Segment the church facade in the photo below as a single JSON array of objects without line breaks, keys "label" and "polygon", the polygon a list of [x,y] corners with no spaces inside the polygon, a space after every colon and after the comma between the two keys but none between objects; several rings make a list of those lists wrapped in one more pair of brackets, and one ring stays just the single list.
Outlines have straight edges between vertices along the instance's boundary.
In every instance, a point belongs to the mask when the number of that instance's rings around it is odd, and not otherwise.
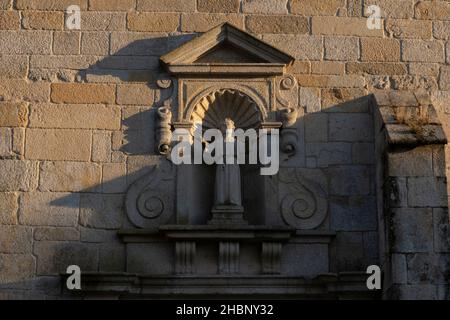
[{"label": "church facade", "polygon": [[[445,1],[372,1],[381,14],[373,16],[366,3],[360,1],[230,0],[149,1],[145,0],[0,1],[0,71],[0,232],[0,299],[62,298],[73,299],[99,298],[122,299],[188,298],[355,299],[450,299],[450,245],[447,181],[447,109],[450,78],[448,48],[450,7]],[[81,25],[73,27],[67,22],[78,17]]]}]

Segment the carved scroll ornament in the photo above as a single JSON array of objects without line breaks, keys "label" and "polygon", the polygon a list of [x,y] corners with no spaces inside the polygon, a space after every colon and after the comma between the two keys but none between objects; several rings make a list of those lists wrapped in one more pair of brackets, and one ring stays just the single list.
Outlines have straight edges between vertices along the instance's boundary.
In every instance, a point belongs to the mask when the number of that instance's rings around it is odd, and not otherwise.
[{"label": "carved scroll ornament", "polygon": [[[319,182],[323,176],[322,172],[317,170],[313,173],[301,172],[305,169],[298,169],[290,168],[279,171],[279,180],[286,191],[279,195],[282,197],[281,208],[282,217],[287,224],[298,229],[313,229],[319,226],[324,220],[327,214],[327,195],[324,184]],[[317,176],[314,180],[310,177]]]}]

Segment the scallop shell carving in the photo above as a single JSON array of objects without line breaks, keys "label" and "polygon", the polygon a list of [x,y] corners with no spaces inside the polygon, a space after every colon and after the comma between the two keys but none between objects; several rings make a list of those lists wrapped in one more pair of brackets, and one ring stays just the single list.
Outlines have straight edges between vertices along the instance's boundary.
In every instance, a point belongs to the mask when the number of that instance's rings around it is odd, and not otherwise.
[{"label": "scallop shell carving", "polygon": [[203,97],[195,106],[190,119],[194,123],[201,123],[204,130],[212,128],[219,128],[226,118],[232,119],[236,127],[241,129],[258,128],[262,120],[260,112],[255,102],[248,96],[237,90],[227,89],[215,91]]}]

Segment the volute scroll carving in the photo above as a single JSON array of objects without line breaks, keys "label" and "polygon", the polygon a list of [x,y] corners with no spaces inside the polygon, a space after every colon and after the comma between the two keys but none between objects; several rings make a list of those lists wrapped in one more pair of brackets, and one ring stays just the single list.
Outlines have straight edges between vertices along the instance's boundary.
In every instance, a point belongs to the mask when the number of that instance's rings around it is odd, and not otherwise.
[{"label": "volute scroll carving", "polygon": [[298,229],[314,229],[321,225],[326,217],[328,208],[326,186],[326,182],[322,171],[318,170],[313,171],[306,169],[287,168],[280,171],[279,176],[279,180],[281,184],[281,211],[283,220],[289,225]]},{"label": "volute scroll carving", "polygon": [[128,189],[125,202],[126,206],[126,211],[129,219],[133,225],[139,228],[154,228],[167,223],[174,213],[174,201],[173,197],[174,189],[174,171],[172,165],[166,160],[163,165],[155,165],[150,167],[151,172],[136,180]]}]

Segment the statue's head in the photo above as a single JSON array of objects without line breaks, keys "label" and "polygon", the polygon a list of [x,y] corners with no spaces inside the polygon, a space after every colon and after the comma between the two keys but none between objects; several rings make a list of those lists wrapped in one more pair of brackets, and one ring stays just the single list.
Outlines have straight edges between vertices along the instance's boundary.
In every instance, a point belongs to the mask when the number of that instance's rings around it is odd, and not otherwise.
[{"label": "statue's head", "polygon": [[225,135],[227,134],[227,130],[233,130],[235,129],[235,125],[234,121],[229,118],[225,118],[220,128],[220,131]]}]

